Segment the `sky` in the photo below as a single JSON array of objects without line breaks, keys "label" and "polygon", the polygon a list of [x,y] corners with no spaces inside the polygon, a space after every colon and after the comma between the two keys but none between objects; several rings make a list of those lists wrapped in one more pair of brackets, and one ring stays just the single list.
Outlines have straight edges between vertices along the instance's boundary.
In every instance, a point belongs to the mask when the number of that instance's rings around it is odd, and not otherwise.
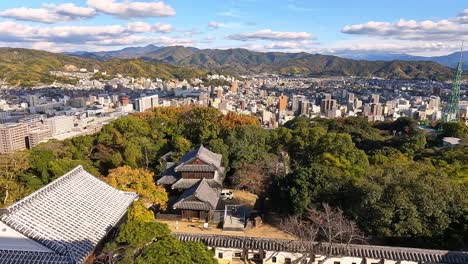
[{"label": "sky", "polygon": [[117,50],[125,47],[153,45],[162,46],[180,45],[201,48],[245,48],[257,51],[301,52],[335,54],[354,52],[372,52],[403,53],[426,56],[445,55],[459,50],[462,40],[468,42],[468,0],[272,0],[75,0],[33,0],[7,1],[0,1],[0,46],[32,48],[56,52]]}]

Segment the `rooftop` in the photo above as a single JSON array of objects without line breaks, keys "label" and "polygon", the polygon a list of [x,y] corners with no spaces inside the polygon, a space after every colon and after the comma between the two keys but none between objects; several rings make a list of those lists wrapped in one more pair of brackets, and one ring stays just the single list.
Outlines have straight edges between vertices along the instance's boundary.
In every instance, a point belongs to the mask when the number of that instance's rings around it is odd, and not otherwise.
[{"label": "rooftop", "polygon": [[122,218],[133,201],[138,197],[136,193],[123,192],[112,187],[85,171],[82,166],[78,166],[66,174],[2,211],[0,218],[0,224],[4,227],[0,231],[0,259],[15,260],[8,263],[34,263],[33,259],[37,259],[37,263],[82,263],[93,251],[97,245]]}]

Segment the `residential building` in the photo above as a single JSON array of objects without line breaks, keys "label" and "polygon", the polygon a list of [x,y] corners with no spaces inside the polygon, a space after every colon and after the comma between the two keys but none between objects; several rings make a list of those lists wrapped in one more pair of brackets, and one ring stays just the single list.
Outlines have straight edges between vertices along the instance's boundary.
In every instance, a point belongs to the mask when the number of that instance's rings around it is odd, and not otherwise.
[{"label": "residential building", "polygon": [[48,125],[49,128],[54,136],[57,135],[64,134],[72,131],[74,127],[74,117],[72,116],[56,116],[46,119],[45,121]]},{"label": "residential building", "polygon": [[287,108],[288,101],[288,97],[286,95],[282,94],[279,97],[278,110],[281,111],[285,111]]},{"label": "residential building", "polygon": [[136,111],[140,112],[144,112],[149,109],[159,106],[159,104],[158,99],[159,99],[158,95],[154,95],[150,96],[147,96],[141,97],[135,100],[134,107]]},{"label": "residential building", "polygon": [[27,148],[28,134],[29,130],[27,124],[19,123],[7,123],[5,124],[0,124],[0,154],[10,153],[19,150],[23,150]]}]

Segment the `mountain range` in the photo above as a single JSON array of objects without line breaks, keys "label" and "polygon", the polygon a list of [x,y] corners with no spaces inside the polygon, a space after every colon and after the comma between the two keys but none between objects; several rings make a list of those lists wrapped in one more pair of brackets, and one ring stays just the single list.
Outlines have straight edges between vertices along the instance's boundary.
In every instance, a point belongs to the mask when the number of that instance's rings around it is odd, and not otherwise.
[{"label": "mountain range", "polygon": [[[370,51],[372,52],[352,51],[342,51],[333,55],[335,55],[339,57],[357,60],[361,60],[378,61],[380,60],[385,61],[397,60],[408,61],[432,61],[452,68],[456,68],[458,64],[460,57],[460,52],[457,52],[442,56],[425,57],[423,56],[416,56],[405,54],[393,53]],[[468,71],[468,51],[464,51],[462,55],[463,69]]]},{"label": "mountain range", "polygon": [[70,83],[78,81],[69,78],[53,76],[49,71],[66,71],[72,69],[87,68],[88,70],[97,69],[104,71],[113,76],[119,73],[130,77],[144,77],[168,79],[175,78],[181,79],[206,76],[207,72],[226,73],[236,75],[267,73],[274,73],[286,75],[321,76],[354,76],[366,78],[373,77],[405,79],[427,79],[445,81],[453,78],[454,70],[435,62],[427,61],[406,61],[402,60],[386,61],[381,60],[377,61],[357,60],[342,58],[336,56],[304,53],[258,52],[242,49],[229,49],[225,50],[211,49],[199,49],[179,46],[161,47],[151,45],[144,47],[132,47],[117,51],[103,52],[77,52],[65,54],[37,50],[14,48],[0,48],[0,78],[12,85],[19,86],[32,86],[40,84],[48,84],[56,81]]},{"label": "mountain range", "polygon": [[107,72],[111,76],[118,74],[134,77],[146,77],[168,79],[176,78],[182,79],[206,76],[206,71],[195,69],[175,66],[170,64],[131,58],[114,58],[106,60],[98,60],[91,58],[85,58],[44,51],[27,49],[11,48],[0,48],[0,78],[11,85],[16,86],[33,86],[41,84],[49,84],[58,81],[62,83],[76,83],[76,79],[51,75],[50,71],[75,71],[82,68],[90,70],[96,69]]},{"label": "mountain range", "polygon": [[192,67],[204,69],[209,71],[224,72],[240,75],[266,73],[275,73],[287,75],[327,76],[348,76],[414,79],[423,79],[446,80],[453,77],[453,70],[431,61],[410,61],[406,59],[390,60],[390,56],[385,60],[364,60],[356,58],[350,59],[329,55],[303,53],[257,52],[244,49],[200,49],[189,47],[178,46],[160,47],[151,45],[144,47],[132,47],[117,51],[103,52],[87,52],[69,53],[70,55],[105,60],[116,57],[131,58],[139,58],[149,61],[157,61],[185,67]]}]

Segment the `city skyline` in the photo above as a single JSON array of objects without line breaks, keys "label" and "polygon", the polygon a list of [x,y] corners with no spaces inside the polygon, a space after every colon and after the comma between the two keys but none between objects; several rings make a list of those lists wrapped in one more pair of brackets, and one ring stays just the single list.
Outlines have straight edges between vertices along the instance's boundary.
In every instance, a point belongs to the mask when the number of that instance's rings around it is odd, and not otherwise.
[{"label": "city skyline", "polygon": [[84,0],[76,1],[72,0],[56,1],[31,0],[21,2],[0,2],[0,46],[32,48],[58,52],[84,50],[89,51],[114,50],[130,46],[143,46],[151,44],[158,46],[184,45],[200,48],[243,48],[259,51],[305,52],[333,54],[343,52],[374,52],[403,53],[428,56],[443,55],[458,51],[461,40],[468,40],[468,6],[462,1],[452,1],[445,3],[438,1],[425,1],[424,6],[415,1],[381,1],[377,3],[366,1],[347,3],[335,1],[317,2],[291,0],[277,1],[255,0],[242,0],[222,2],[216,1],[202,1],[196,5],[179,0],[156,1]]}]

